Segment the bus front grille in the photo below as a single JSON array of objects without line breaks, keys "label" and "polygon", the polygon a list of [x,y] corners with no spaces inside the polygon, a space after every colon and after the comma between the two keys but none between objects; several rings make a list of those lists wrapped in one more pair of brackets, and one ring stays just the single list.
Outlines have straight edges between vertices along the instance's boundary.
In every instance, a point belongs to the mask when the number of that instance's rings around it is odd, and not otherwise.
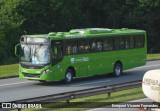
[{"label": "bus front grille", "polygon": [[27,77],[38,78],[40,77],[40,74],[31,74],[22,72],[23,76]]}]

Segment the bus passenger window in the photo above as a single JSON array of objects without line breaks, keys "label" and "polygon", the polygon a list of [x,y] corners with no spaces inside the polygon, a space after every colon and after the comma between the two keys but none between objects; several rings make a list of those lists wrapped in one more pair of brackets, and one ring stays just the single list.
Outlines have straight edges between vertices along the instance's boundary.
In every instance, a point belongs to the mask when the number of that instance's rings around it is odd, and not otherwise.
[{"label": "bus passenger window", "polygon": [[92,42],[91,46],[91,50],[94,51],[96,51],[96,43],[94,42]]},{"label": "bus passenger window", "polygon": [[85,52],[89,52],[90,51],[90,47],[89,44],[85,46]]},{"label": "bus passenger window", "polygon": [[75,54],[77,53],[77,45],[76,45],[72,47],[72,53]]},{"label": "bus passenger window", "polygon": [[125,40],[125,49],[134,48],[134,37],[132,36],[128,36],[124,38]]},{"label": "bus passenger window", "polygon": [[123,37],[118,38],[120,39],[119,49],[124,49],[124,41]]},{"label": "bus passenger window", "polygon": [[79,47],[79,51],[80,53],[84,53],[84,46],[82,45],[80,46]]},{"label": "bus passenger window", "polygon": [[114,46],[116,50],[120,49],[118,50],[124,49],[124,41],[122,37],[115,37],[114,40]]},{"label": "bus passenger window", "polygon": [[84,40],[79,40],[79,53],[85,53],[90,52],[90,48],[88,38],[87,40],[85,39],[86,40],[82,39]]},{"label": "bus passenger window", "polygon": [[57,47],[54,47],[54,54],[57,55],[57,51],[58,53],[57,48]]},{"label": "bus passenger window", "polygon": [[76,54],[77,54],[78,50],[77,45],[77,40],[69,40],[68,42],[67,40],[66,53],[67,55]]},{"label": "bus passenger window", "polygon": [[70,55],[71,53],[71,48],[70,44],[67,48],[67,54]]},{"label": "bus passenger window", "polygon": [[114,38],[114,48],[115,50],[119,49],[119,38]]},{"label": "bus passenger window", "polygon": [[129,37],[125,37],[125,49],[129,49],[130,47],[130,38]]},{"label": "bus passenger window", "polygon": [[134,48],[134,37],[132,35],[130,38],[130,48]]},{"label": "bus passenger window", "polygon": [[142,48],[144,45],[144,38],[141,34],[140,36],[135,36],[135,47],[138,48]]},{"label": "bus passenger window", "polygon": [[113,40],[110,38],[105,38],[103,42],[103,50],[107,51],[108,50],[113,50]]},{"label": "bus passenger window", "polygon": [[102,51],[102,42],[97,42],[97,51]]}]

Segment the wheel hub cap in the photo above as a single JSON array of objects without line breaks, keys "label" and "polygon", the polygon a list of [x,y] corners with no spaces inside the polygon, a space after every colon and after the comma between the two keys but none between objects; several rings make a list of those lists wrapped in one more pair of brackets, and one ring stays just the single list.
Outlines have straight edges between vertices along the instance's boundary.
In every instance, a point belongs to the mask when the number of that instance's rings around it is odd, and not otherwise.
[{"label": "wheel hub cap", "polygon": [[71,76],[72,77],[70,72],[68,72],[66,76],[68,82],[69,81],[71,80]]},{"label": "wheel hub cap", "polygon": [[121,67],[117,66],[115,71],[118,76],[120,73],[120,68]]}]

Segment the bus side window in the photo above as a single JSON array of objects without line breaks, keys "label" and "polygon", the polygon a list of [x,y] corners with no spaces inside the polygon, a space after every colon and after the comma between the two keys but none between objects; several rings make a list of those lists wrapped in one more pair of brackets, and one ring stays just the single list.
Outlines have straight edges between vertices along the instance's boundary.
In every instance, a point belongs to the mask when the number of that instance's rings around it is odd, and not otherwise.
[{"label": "bus side window", "polygon": [[88,39],[81,39],[83,40],[79,40],[79,53],[85,53],[90,52],[90,48]]},{"label": "bus side window", "polygon": [[80,53],[84,53],[84,46],[82,45],[79,46],[79,51]]},{"label": "bus side window", "polygon": [[130,38],[130,48],[134,48],[134,37],[132,36],[128,37]]},{"label": "bus side window", "polygon": [[129,49],[130,47],[130,38],[128,37],[123,38],[125,39],[125,49]]},{"label": "bus side window", "polygon": [[102,42],[100,41],[98,42],[97,43],[97,51],[102,51]]},{"label": "bus side window", "polygon": [[85,45],[85,52],[90,52],[91,46],[90,48],[89,39],[87,39]]},{"label": "bus side window", "polygon": [[144,45],[144,36],[140,35],[139,36],[135,36],[135,48],[142,48]]},{"label": "bus side window", "polygon": [[119,38],[114,38],[114,48],[115,50],[119,49]]},{"label": "bus side window", "polygon": [[128,36],[124,38],[125,40],[125,49],[126,49],[134,48],[134,37],[132,36]]},{"label": "bus side window", "polygon": [[113,42],[112,38],[104,38],[103,43],[103,49],[104,51],[113,50]]},{"label": "bus side window", "polygon": [[98,51],[101,51],[102,49],[102,41],[101,43],[100,39],[93,39],[90,41],[91,49],[92,52]]},{"label": "bus side window", "polygon": [[77,46],[78,45],[74,45],[72,48],[72,53],[75,54],[76,54],[78,49]]},{"label": "bus side window", "polygon": [[72,46],[68,45],[66,51],[68,56],[69,55],[71,54],[71,47]]},{"label": "bus side window", "polygon": [[124,49],[124,41],[123,37],[115,37],[114,40],[114,47],[117,51],[118,50]]},{"label": "bus side window", "polygon": [[57,47],[54,47],[54,54],[57,55]]},{"label": "bus side window", "polygon": [[73,54],[77,54],[78,50],[77,45],[77,40],[68,40],[67,43],[66,50],[66,54],[69,55]]},{"label": "bus side window", "polygon": [[96,51],[96,42],[94,40],[91,44],[91,49],[92,51]]},{"label": "bus side window", "polygon": [[124,49],[124,43],[125,45],[123,37],[118,38],[120,39],[119,49]]}]

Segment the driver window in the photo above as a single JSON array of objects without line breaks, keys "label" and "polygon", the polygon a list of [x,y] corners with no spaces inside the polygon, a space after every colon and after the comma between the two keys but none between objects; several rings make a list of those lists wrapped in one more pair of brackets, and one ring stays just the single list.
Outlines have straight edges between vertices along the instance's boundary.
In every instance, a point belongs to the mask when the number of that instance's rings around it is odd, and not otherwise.
[{"label": "driver window", "polygon": [[53,53],[52,57],[55,59],[61,59],[62,57],[62,41],[54,41],[52,44],[52,55]]},{"label": "driver window", "polygon": [[54,55],[57,55],[58,54],[57,49],[57,47],[54,47]]}]

